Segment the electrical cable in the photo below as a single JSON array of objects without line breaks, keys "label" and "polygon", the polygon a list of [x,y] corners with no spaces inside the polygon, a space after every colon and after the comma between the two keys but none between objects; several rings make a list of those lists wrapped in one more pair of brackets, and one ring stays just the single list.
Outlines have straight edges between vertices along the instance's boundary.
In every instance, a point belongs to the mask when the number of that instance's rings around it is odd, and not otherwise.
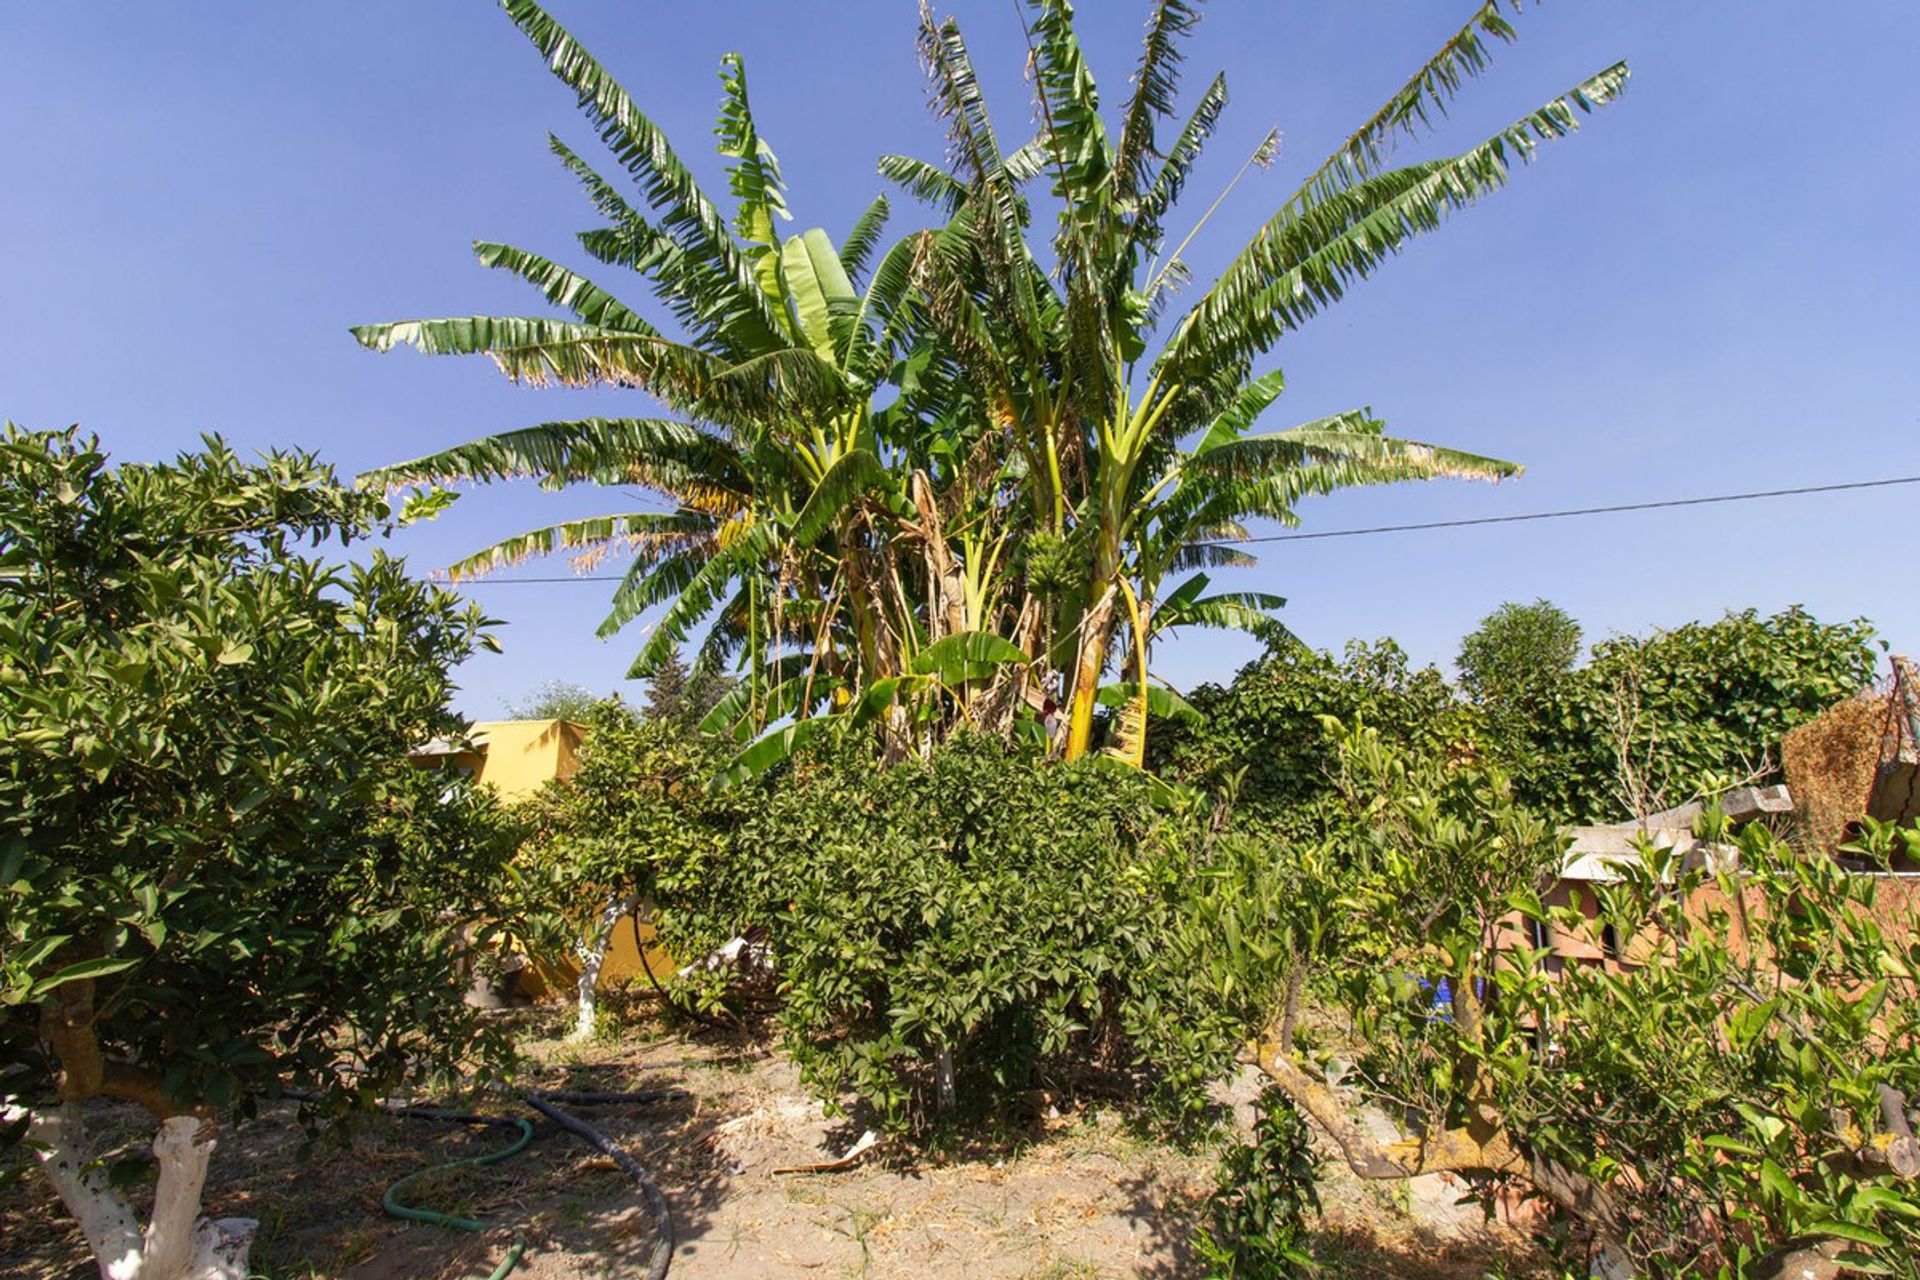
[{"label": "electrical cable", "polygon": [[[1920,484],[1920,475],[1870,480],[1576,508],[1558,510],[1308,532],[1257,536],[1232,541],[1203,544],[1232,547],[1249,544],[1320,540],[1487,525],[1493,525],[1678,508]],[[530,585],[621,581],[625,574],[601,575],[536,576],[470,580],[457,584],[463,588],[479,586]]]},{"label": "electrical cable", "polygon": [[1402,532],[1534,521],[1696,506],[1874,488],[1920,483],[1920,476],[1906,476],[1869,481],[1839,483],[1687,498],[1660,500],[1498,516],[1480,517],[1291,534],[1269,535],[1244,539],[1232,544],[1314,540]]}]

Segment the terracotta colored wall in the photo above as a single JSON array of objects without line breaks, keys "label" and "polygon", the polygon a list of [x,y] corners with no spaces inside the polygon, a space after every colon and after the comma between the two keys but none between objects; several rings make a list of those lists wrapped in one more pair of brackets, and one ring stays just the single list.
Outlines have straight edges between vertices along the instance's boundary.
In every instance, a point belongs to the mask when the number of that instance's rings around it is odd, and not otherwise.
[{"label": "terracotta colored wall", "polygon": [[[1546,942],[1552,953],[1548,968],[1555,973],[1569,963],[1603,964],[1616,971],[1643,965],[1659,941],[1647,933],[1628,940],[1618,955],[1605,944],[1597,915],[1596,885],[1562,882],[1556,884],[1544,899],[1549,906],[1567,906],[1578,892],[1582,913],[1591,924],[1586,929],[1549,928]],[[1736,896],[1727,894],[1716,884],[1707,884],[1691,895],[1684,904],[1685,916],[1693,926],[1722,928],[1733,955],[1743,958],[1749,954],[1748,923],[1756,923],[1768,905],[1758,889],[1745,889]],[[1920,876],[1877,876],[1871,913],[1885,934],[1890,947],[1903,950],[1920,940]],[[1537,945],[1532,925],[1516,914],[1501,920],[1497,942],[1504,948]]]}]

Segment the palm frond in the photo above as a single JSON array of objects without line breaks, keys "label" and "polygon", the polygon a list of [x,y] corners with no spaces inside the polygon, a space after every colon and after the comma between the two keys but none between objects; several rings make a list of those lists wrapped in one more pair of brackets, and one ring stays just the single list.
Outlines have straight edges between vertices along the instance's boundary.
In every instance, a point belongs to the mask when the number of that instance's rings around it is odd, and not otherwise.
[{"label": "palm frond", "polygon": [[679,243],[712,262],[734,286],[743,304],[755,313],[769,336],[782,332],[785,326],[768,306],[748,264],[743,260],[724,220],[674,150],[664,133],[639,110],[627,93],[584,47],[534,0],[504,0],[510,18],[542,53],[552,73],[574,90],[580,107],[599,128],[602,140],[639,183],[649,205],[661,215],[661,227]]},{"label": "palm frond", "polygon": [[735,231],[745,242],[775,250],[781,241],[774,228],[773,218],[790,219],[777,158],[758,133],[749,99],[743,58],[735,52],[722,57],[720,74],[724,95],[722,111],[716,130],[719,153],[732,161],[728,168],[730,190],[736,200]]},{"label": "palm frond", "polygon": [[1185,0],[1156,0],[1149,18],[1141,56],[1132,81],[1132,92],[1122,115],[1122,128],[1112,170],[1127,194],[1142,192],[1151,158],[1155,153],[1156,119],[1170,117],[1178,94],[1180,65],[1184,58],[1180,45],[1199,21],[1198,6]]},{"label": "palm frond", "polygon": [[1211,541],[1189,543],[1179,547],[1168,560],[1167,573],[1178,574],[1203,569],[1257,567],[1259,561],[1254,555]]},{"label": "palm frond", "polygon": [[848,276],[857,283],[864,274],[868,260],[877,244],[892,210],[885,194],[877,195],[855,222],[840,246],[838,256]]},{"label": "palm frond", "polygon": [[[1195,725],[1204,724],[1206,717],[1173,689],[1149,683],[1146,700],[1150,716]],[[1136,681],[1122,681],[1101,686],[1096,699],[1101,706],[1120,710],[1138,701],[1139,687]]]},{"label": "palm frond", "polygon": [[967,184],[939,166],[916,158],[897,154],[889,154],[880,156],[877,167],[880,175],[899,186],[915,198],[933,206],[944,216],[951,217],[966,200],[970,190]]},{"label": "palm frond", "polygon": [[1157,250],[1162,236],[1161,220],[1179,199],[1188,177],[1214,132],[1228,99],[1225,75],[1216,75],[1203,93],[1151,182],[1139,196],[1129,237],[1136,247],[1149,252]]},{"label": "palm frond", "polygon": [[603,555],[618,548],[633,553],[640,561],[657,560],[666,552],[687,549],[712,539],[716,523],[712,516],[694,511],[620,513],[568,521],[515,535],[472,554],[446,568],[449,579],[456,582],[478,578],[495,571],[563,550],[588,550],[587,562],[575,564],[583,572]]},{"label": "palm frond", "polygon": [[1383,423],[1365,410],[1354,410],[1267,435],[1235,437],[1189,457],[1186,465],[1191,473],[1256,479],[1292,468],[1344,463],[1354,471],[1355,483],[1384,482],[1411,479],[1466,478],[1495,480],[1515,476],[1521,469],[1517,464],[1413,440],[1385,436]]},{"label": "palm frond", "polygon": [[1285,377],[1281,370],[1275,369],[1245,383],[1236,393],[1231,404],[1217,416],[1193,451],[1196,456],[1242,436],[1255,420],[1285,389]]},{"label": "palm frond", "polygon": [[748,482],[740,454],[731,445],[691,425],[673,420],[589,418],[548,423],[493,435],[361,474],[357,483],[391,490],[409,485],[538,477],[544,488],[556,489],[572,483],[639,484],[676,495],[687,487],[744,494]]},{"label": "palm frond", "polygon": [[1170,599],[1154,612],[1151,623],[1155,633],[1185,626],[1242,631],[1270,645],[1298,643],[1297,637],[1271,613],[1285,606],[1285,598],[1258,592],[1233,592],[1195,598],[1174,604]]},{"label": "palm frond", "polygon": [[1008,665],[1021,665],[1031,661],[1029,656],[1008,640],[991,632],[965,631],[951,634],[927,646],[915,654],[910,665],[913,673],[933,677],[950,686],[990,677],[997,668]]},{"label": "palm frond", "polygon": [[1539,143],[1566,135],[1578,128],[1578,117],[1618,97],[1628,79],[1625,64],[1617,64],[1457,157],[1391,171],[1366,179],[1301,211],[1285,208],[1263,227],[1186,317],[1162,361],[1169,369],[1206,368],[1252,359],[1289,331],[1343,295],[1349,282],[1369,275],[1414,236],[1438,228],[1448,214],[1505,185],[1513,160],[1529,161]]},{"label": "palm frond", "polygon": [[831,526],[834,520],[866,489],[887,480],[889,473],[876,455],[866,449],[855,449],[840,457],[822,476],[790,530],[791,542],[797,546],[808,546],[819,539]]},{"label": "palm frond", "polygon": [[886,252],[851,317],[840,363],[851,379],[866,383],[878,383],[892,357],[893,347],[904,337],[912,319],[903,303],[914,280],[915,263],[925,250],[931,233],[923,232],[901,239]]},{"label": "palm frond", "polygon": [[473,247],[477,259],[483,266],[507,271],[535,286],[549,302],[572,312],[583,323],[601,328],[644,334],[657,334],[657,330],[629,307],[591,281],[543,257],[503,244],[476,240]]},{"label": "palm frond", "polygon": [[1485,0],[1461,29],[1448,39],[1428,61],[1335,151],[1305,179],[1287,205],[1299,210],[1377,172],[1396,135],[1415,137],[1432,123],[1432,113],[1443,114],[1466,80],[1476,77],[1490,64],[1489,39],[1511,44],[1518,35],[1500,12],[1501,0]]},{"label": "palm frond", "polygon": [[787,292],[792,301],[800,334],[824,361],[834,363],[857,304],[857,294],[826,232],[816,227],[799,236],[789,237],[781,249]]},{"label": "palm frond", "polygon": [[720,154],[733,162],[728,167],[729,187],[737,205],[733,227],[746,245],[746,261],[764,299],[768,313],[782,322],[782,329],[791,334],[791,318],[786,308],[781,239],[774,220],[789,220],[777,159],[758,133],[750,105],[743,59],[735,52],[722,58],[721,79],[725,90],[722,112],[715,131]]},{"label": "palm frond", "polygon": [[1045,138],[1049,159],[1056,171],[1055,193],[1067,202],[1069,219],[1104,195],[1111,200],[1112,163],[1103,122],[1100,115],[1097,88],[1074,31],[1072,7],[1068,0],[1028,0],[1036,15],[1031,30],[1036,87],[1047,128]]},{"label": "palm frond", "polygon": [[[772,538],[768,525],[758,523],[708,557],[672,596],[670,602],[628,671],[629,678],[646,678],[683,645],[689,633],[719,605],[730,583],[764,563],[772,548]],[[601,625],[600,634],[604,637],[619,629],[611,614]]]},{"label": "palm frond", "polygon": [[712,790],[723,790],[738,786],[788,760],[810,740],[834,724],[831,718],[812,718],[799,721],[771,730],[744,749],[710,785]]}]

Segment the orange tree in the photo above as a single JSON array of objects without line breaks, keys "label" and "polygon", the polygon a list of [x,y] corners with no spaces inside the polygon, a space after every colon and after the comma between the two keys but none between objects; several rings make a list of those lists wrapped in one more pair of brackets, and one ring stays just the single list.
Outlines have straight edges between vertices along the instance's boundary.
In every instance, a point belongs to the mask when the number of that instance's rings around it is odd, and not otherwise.
[{"label": "orange tree", "polygon": [[[217,440],[168,464],[111,466],[97,443],[71,432],[31,433],[8,427],[0,445],[0,1079],[10,1138],[27,1140],[109,1277],[244,1277],[253,1223],[200,1217],[201,1191],[218,1124],[292,1082],[320,1092],[319,1116],[493,1051],[464,1005],[458,922],[481,913],[509,847],[489,801],[408,765],[408,749],[458,725],[446,711],[451,667],[485,641],[485,618],[381,553],[349,566],[320,554],[321,543],[357,544],[392,521],[386,500],[345,487],[308,454],[274,454],[248,465]],[[98,1097],[136,1102],[155,1119],[153,1210],[144,1224],[87,1142],[82,1104]]]}]

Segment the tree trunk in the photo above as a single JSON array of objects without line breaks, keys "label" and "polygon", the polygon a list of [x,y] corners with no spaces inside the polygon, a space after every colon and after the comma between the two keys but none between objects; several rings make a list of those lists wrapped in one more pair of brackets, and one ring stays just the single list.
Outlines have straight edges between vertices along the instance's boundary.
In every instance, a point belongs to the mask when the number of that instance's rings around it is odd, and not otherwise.
[{"label": "tree trunk", "polygon": [[953,1057],[951,1047],[941,1045],[935,1053],[936,1099],[937,1109],[943,1113],[950,1110],[956,1105],[957,1095]]},{"label": "tree trunk", "polygon": [[1253,1045],[1252,1060],[1339,1149],[1348,1168],[1362,1179],[1399,1179],[1439,1172],[1504,1175],[1518,1178],[1594,1233],[1598,1247],[1592,1274],[1602,1280],[1621,1280],[1634,1274],[1622,1243],[1630,1234],[1632,1221],[1601,1184],[1552,1160],[1529,1153],[1507,1132],[1499,1116],[1488,1106],[1476,1107],[1474,1117],[1462,1128],[1432,1130],[1418,1137],[1382,1145],[1349,1118],[1344,1101],[1328,1086],[1311,1078],[1277,1043]]},{"label": "tree trunk", "polygon": [[569,1038],[578,1041],[591,1039],[595,1032],[597,1016],[597,986],[611,943],[613,931],[619,920],[634,910],[638,902],[638,894],[629,893],[611,897],[603,908],[591,934],[575,946],[576,955],[580,968],[577,984],[578,1011],[575,1029]]},{"label": "tree trunk", "polygon": [[1113,617],[1116,590],[1109,581],[1103,592],[1083,617],[1069,703],[1069,721],[1064,756],[1069,761],[1084,757],[1089,747],[1100,676],[1104,670]]},{"label": "tree trunk", "polygon": [[209,1123],[195,1115],[175,1115],[161,1121],[152,1146],[159,1167],[153,1214],[143,1230],[131,1205],[109,1184],[103,1170],[87,1167],[92,1155],[86,1148],[84,1127],[77,1107],[70,1103],[31,1113],[11,1103],[0,1111],[9,1124],[29,1115],[28,1140],[36,1145],[39,1165],[81,1227],[104,1280],[246,1280],[247,1260],[258,1221],[241,1218],[210,1220],[200,1215],[201,1199],[214,1142]]}]

